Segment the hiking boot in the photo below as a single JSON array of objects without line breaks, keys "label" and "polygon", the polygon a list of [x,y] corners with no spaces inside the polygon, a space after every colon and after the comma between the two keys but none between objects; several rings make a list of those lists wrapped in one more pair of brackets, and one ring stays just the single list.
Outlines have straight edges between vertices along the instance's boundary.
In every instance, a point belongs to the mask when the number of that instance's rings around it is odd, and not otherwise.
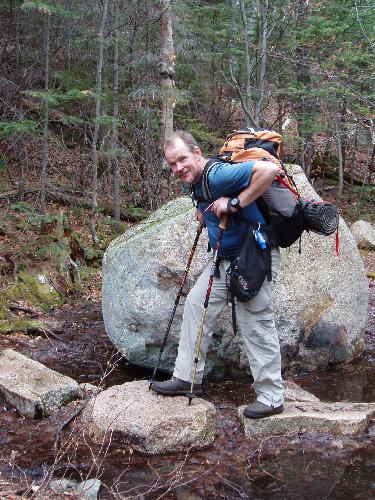
[{"label": "hiking boot", "polygon": [[[153,382],[150,388],[159,394],[170,396],[176,396],[185,395],[190,392],[191,387],[191,383],[172,377],[172,379],[162,382]],[[195,384],[193,390],[194,394],[198,395],[202,393],[202,389],[200,384]]]},{"label": "hiking boot", "polygon": [[243,412],[244,416],[254,419],[267,417],[276,414],[284,412],[284,406],[282,405],[276,407],[272,406],[269,406],[258,401],[255,401],[246,407]]}]

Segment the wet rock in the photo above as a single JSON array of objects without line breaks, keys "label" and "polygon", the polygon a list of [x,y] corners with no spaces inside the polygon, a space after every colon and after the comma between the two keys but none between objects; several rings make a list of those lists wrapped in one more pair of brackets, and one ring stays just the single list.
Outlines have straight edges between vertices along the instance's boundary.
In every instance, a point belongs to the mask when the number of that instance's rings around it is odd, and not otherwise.
[{"label": "wet rock", "polygon": [[97,479],[89,479],[77,485],[76,492],[80,497],[81,498],[85,500],[96,500],[98,497],[99,491],[101,487],[101,481]]},{"label": "wet rock", "polygon": [[23,355],[11,349],[5,349],[0,352],[0,392],[8,402],[15,406],[21,414],[34,418],[39,418],[48,415],[62,406],[75,399],[81,398],[82,394],[77,382],[46,367],[40,363],[30,359]]},{"label": "wet rock", "polygon": [[49,483],[49,487],[57,493],[70,493],[74,491],[78,483],[77,481],[66,479],[61,479],[57,480],[54,480]]},{"label": "wet rock", "polygon": [[98,498],[98,494],[102,484],[100,480],[96,479],[91,479],[84,481],[80,483],[76,481],[67,479],[62,479],[58,480],[50,481],[49,487],[54,491],[59,494],[78,495],[80,499],[85,500],[95,500]]},{"label": "wet rock", "polygon": [[123,445],[148,454],[154,454],[185,451],[192,449],[199,449],[209,446],[214,440],[216,424],[216,414],[214,405],[200,398],[193,399],[189,407],[187,397],[163,397],[149,390],[149,385],[147,381],[136,381],[112,387],[104,391],[88,404],[82,415],[83,427],[88,430],[94,442],[101,443],[109,438]]},{"label": "wet rock", "polygon": [[283,385],[284,383],[284,397],[285,401],[313,402],[320,401],[318,397],[308,391],[303,389],[291,380],[284,380]]},{"label": "wet rock", "polygon": [[361,220],[354,222],[350,228],[351,231],[354,236],[356,241],[359,248],[371,250],[375,250],[375,228],[371,223]]},{"label": "wet rock", "polygon": [[261,419],[250,419],[243,416],[244,405],[238,408],[238,417],[244,428],[245,434],[249,437],[263,437],[272,435],[289,434],[314,431],[319,432],[326,432],[338,435],[350,435],[359,434],[365,431],[371,420],[375,415],[375,403],[344,403],[300,402],[288,402],[284,404],[285,410],[282,414],[275,415]]},{"label": "wet rock", "polygon": [[[335,235],[327,237],[305,232],[302,238],[302,254],[298,253],[298,241],[289,249],[281,249],[282,264],[275,291],[276,324],[281,342],[283,368],[291,373],[308,372],[349,361],[361,353],[364,346],[364,329],[368,300],[368,284],[362,261],[355,240],[342,218],[340,224],[340,258],[335,253]],[[127,360],[137,365],[151,368],[155,366],[190,250],[195,236],[195,212],[188,198],[180,198],[169,203],[154,213],[151,218],[131,229],[113,241],[108,248],[103,259],[103,316],[107,335]],[[207,357],[206,372],[218,377],[243,378],[245,372],[251,374],[240,334],[226,347],[232,337],[231,311],[229,306],[224,312],[213,335],[213,341]],[[184,300],[183,296],[178,307],[161,364],[163,370],[172,372],[177,351]],[[205,230],[194,257],[186,289],[187,293],[208,261]],[[319,199],[299,167],[293,166],[289,168],[303,197]]]},{"label": "wet rock", "polygon": [[89,399],[89,398],[97,396],[101,391],[101,389],[93,384],[89,383],[83,383],[79,384],[80,389],[81,387],[82,393],[82,398],[85,399]]}]

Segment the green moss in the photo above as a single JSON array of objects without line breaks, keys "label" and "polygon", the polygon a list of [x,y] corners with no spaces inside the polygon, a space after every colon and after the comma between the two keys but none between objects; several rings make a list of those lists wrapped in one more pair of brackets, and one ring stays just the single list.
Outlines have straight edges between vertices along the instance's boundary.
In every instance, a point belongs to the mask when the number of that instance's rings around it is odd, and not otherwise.
[{"label": "green moss", "polygon": [[90,246],[82,246],[84,252],[84,256],[85,260],[91,261],[96,260],[101,260],[103,256],[104,252],[103,250]]},{"label": "green moss", "polygon": [[375,272],[368,272],[367,274],[368,278],[374,279],[375,281]]},{"label": "green moss", "polygon": [[146,218],[148,214],[146,210],[142,208],[133,206],[132,205],[128,205],[126,208],[130,215],[135,219],[140,221]]},{"label": "green moss", "polygon": [[46,274],[42,273],[36,276],[28,273],[25,271],[20,271],[17,276],[17,280],[5,293],[5,298],[13,301],[24,300],[39,307],[43,310],[48,311],[52,308],[63,303],[63,299],[49,282]]},{"label": "green moss", "polygon": [[25,320],[21,319],[11,320],[0,319],[0,333],[6,334],[17,331],[18,332],[32,333],[34,331],[43,329],[43,325],[40,321],[34,320]]},{"label": "green moss", "polygon": [[[62,238],[57,241],[47,244],[38,249],[37,254],[38,256],[43,257],[47,260],[49,256],[55,260],[57,269],[59,272],[63,272],[67,270],[67,265],[70,259],[70,251],[69,240],[66,238]],[[48,241],[49,237],[43,238]]]},{"label": "green moss", "polygon": [[0,305],[0,321],[5,320],[7,318],[7,314],[6,310],[2,307]]},{"label": "green moss", "polygon": [[18,212],[27,213],[34,213],[35,211],[34,207],[31,205],[29,203],[21,201],[11,205],[11,209]]}]

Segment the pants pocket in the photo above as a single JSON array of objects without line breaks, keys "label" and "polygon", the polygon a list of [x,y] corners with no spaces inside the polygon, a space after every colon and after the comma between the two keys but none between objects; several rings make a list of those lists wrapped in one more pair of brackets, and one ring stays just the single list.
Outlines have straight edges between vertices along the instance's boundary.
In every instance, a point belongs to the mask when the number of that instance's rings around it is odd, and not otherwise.
[{"label": "pants pocket", "polygon": [[250,300],[247,304],[247,308],[250,312],[255,313],[263,311],[271,306],[272,302],[273,290],[273,286],[272,282],[267,281],[267,277],[257,295]]}]

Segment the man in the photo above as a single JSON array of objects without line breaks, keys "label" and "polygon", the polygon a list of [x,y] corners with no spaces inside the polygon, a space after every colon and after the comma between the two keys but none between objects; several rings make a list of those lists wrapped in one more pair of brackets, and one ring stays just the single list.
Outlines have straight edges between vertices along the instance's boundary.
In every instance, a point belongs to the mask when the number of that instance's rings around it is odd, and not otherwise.
[{"label": "man", "polygon": [[[222,240],[219,255],[222,259],[219,266],[219,271],[214,279],[205,321],[202,343],[196,373],[194,392],[200,394],[206,355],[216,321],[227,302],[226,270],[235,256],[244,230],[244,225],[235,221],[235,214],[240,211],[243,216],[264,223],[264,219],[255,201],[271,184],[279,169],[274,163],[265,161],[252,161],[233,165],[218,161],[210,170],[208,177],[210,188],[215,200],[211,207],[209,202],[198,202],[197,213],[198,220],[206,224],[211,247],[215,248],[221,217],[228,213],[228,221]],[[244,415],[250,418],[261,418],[283,411],[283,388],[281,374],[281,361],[279,340],[275,326],[273,302],[273,287],[280,265],[280,257],[278,249],[272,248],[272,281],[265,280],[258,294],[248,302],[237,304],[237,318],[254,381],[256,400],[245,408]],[[208,265],[186,298],[177,358],[172,379],[164,382],[153,382],[152,389],[158,393],[169,396],[184,395],[190,391],[194,366],[195,345],[197,340],[202,309],[212,265]],[[192,136],[184,131],[177,131],[166,140],[164,147],[165,158],[173,173],[183,182],[192,184],[198,200],[202,193],[201,183],[203,171],[208,160],[203,157],[201,150]]]}]

